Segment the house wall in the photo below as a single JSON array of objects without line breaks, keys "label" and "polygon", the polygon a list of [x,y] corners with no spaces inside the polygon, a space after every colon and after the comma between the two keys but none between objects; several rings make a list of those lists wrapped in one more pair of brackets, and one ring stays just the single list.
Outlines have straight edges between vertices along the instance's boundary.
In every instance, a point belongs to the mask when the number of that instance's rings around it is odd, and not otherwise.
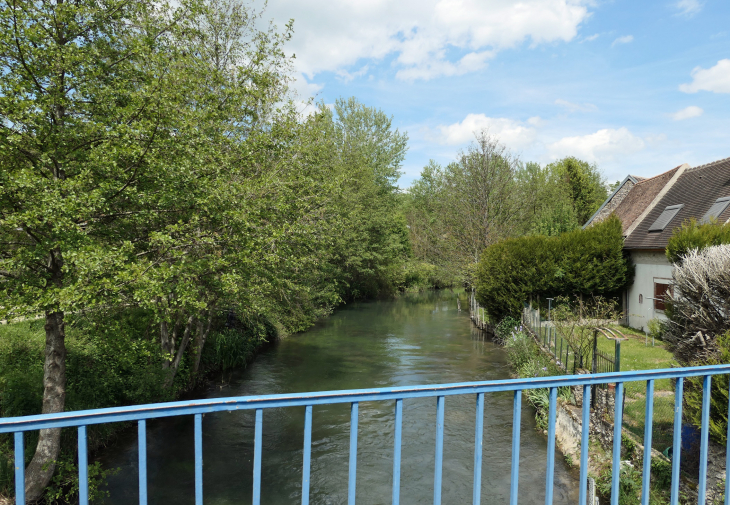
[{"label": "house wall", "polygon": [[[667,259],[663,251],[659,252],[639,251],[631,251],[631,258],[635,265],[635,276],[633,285],[628,289],[628,306],[625,310],[628,314],[628,326],[644,331],[648,320],[655,318],[666,319],[663,311],[655,310],[653,301],[655,281],[671,284],[673,267]],[[642,294],[643,302],[638,302]]]}]

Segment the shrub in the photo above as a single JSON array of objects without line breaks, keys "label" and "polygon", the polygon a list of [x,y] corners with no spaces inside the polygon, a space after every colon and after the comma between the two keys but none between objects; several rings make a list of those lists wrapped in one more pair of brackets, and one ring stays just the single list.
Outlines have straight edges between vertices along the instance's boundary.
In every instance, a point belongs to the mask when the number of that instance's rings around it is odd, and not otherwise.
[{"label": "shrub", "polygon": [[495,327],[495,338],[500,344],[505,345],[507,338],[515,331],[519,328],[521,328],[521,323],[518,319],[508,316],[507,316],[498,323]]},{"label": "shrub", "polygon": [[681,227],[674,230],[673,234],[668,243],[666,250],[666,256],[671,263],[681,263],[683,259],[690,251],[703,249],[712,246],[726,244],[730,244],[730,222],[723,225],[713,222],[704,224],[700,224],[693,219],[684,223]]},{"label": "shrub", "polygon": [[633,268],[623,251],[622,225],[619,219],[614,216],[589,228],[565,233],[555,237],[535,236],[504,240],[488,247],[483,253],[477,268],[476,283],[478,300],[493,320],[500,320],[506,316],[518,317],[526,300],[533,295],[552,296],[593,295],[614,296],[633,280]]},{"label": "shrub", "polygon": [[[505,346],[510,364],[517,376],[524,378],[563,375],[562,371],[552,362],[550,357],[541,352],[539,348],[531,336],[519,330],[513,330],[505,341]],[[547,429],[549,406],[549,390],[545,388],[525,389],[524,394],[529,403],[536,409],[536,420],[539,429]],[[559,396],[567,401],[571,398],[570,387],[559,388]]]},{"label": "shrub", "polygon": [[685,255],[682,264],[677,264],[673,272],[674,286],[674,293],[669,295],[668,311],[669,321],[666,326],[665,337],[669,349],[680,364],[686,366],[704,364],[717,357],[718,349],[715,341],[716,337],[730,330],[730,320],[727,315],[730,314],[730,244],[710,247],[701,251],[691,251]]},{"label": "shrub", "polygon": [[[710,419],[709,426],[710,437],[721,445],[725,445],[727,441],[728,403],[728,388],[729,384],[727,375],[714,375],[711,380]],[[685,418],[697,427],[701,427],[701,415],[703,391],[702,384],[702,377],[689,377],[685,379],[684,392],[684,400]],[[716,356],[701,363],[702,365],[723,364],[730,363],[730,330],[715,340],[719,351]]]}]

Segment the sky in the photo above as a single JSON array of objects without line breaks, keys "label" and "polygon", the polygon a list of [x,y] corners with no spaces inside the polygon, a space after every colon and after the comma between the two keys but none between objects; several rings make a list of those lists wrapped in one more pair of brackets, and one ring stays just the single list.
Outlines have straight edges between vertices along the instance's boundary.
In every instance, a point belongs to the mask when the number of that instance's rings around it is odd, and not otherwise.
[{"label": "sky", "polygon": [[474,139],[474,133],[486,129],[523,160],[544,164],[571,155],[597,164],[609,183],[631,174],[649,178],[684,163],[696,166],[730,156],[730,1],[726,0],[520,0],[269,0],[265,15],[280,26],[294,19],[294,36],[285,49],[294,57],[294,88],[300,97],[331,104],[338,98],[354,96],[367,106],[378,108],[393,117],[393,126],[409,135],[409,149],[403,167],[400,187],[408,187],[431,158],[442,165],[450,162]]}]

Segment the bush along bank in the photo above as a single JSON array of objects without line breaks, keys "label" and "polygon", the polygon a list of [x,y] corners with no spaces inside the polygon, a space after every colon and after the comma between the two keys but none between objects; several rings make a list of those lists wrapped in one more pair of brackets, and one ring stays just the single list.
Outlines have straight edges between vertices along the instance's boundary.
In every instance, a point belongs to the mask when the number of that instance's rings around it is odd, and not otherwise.
[{"label": "bush along bank", "polygon": [[[514,375],[521,378],[565,375],[553,357],[544,352],[526,328],[515,318],[507,317],[494,327],[494,338],[504,346]],[[639,504],[641,498],[643,457],[643,448],[632,438],[624,434],[622,438],[622,462],[618,503],[622,505]],[[609,501],[612,471],[612,446],[603,447],[601,438],[593,436],[589,449],[589,474],[596,482],[596,488],[602,500]],[[662,505],[670,503],[671,463],[654,451],[651,467],[652,473],[650,484],[650,505]],[[524,390],[525,399],[535,408],[535,415],[538,429],[546,434],[548,423],[549,401],[549,390],[545,389]],[[558,388],[558,403],[577,405],[576,399],[571,388]],[[680,503],[690,503],[692,497],[685,493],[686,487],[680,486],[681,491]],[[566,451],[566,463],[571,467],[577,459]],[[578,449],[581,443],[576,440]],[[598,421],[594,419],[591,424]]]},{"label": "bush along bank", "polygon": [[[196,360],[192,352],[184,354],[173,382],[169,383],[159,345],[155,338],[152,315],[142,310],[127,310],[101,319],[93,317],[73,317],[66,328],[67,372],[68,376],[66,410],[71,411],[148,403],[173,400],[219,372],[246,366],[263,346],[276,340],[280,331],[265,315],[240,319],[229,313],[220,313],[215,317],[200,360],[197,373],[193,373]],[[43,355],[45,343],[44,320],[34,320],[0,326],[0,416],[9,417],[39,414],[41,408],[43,389]],[[42,499],[49,504],[75,502],[78,491],[77,440],[75,429],[64,429],[62,433],[62,451],[56,465],[57,470]],[[12,435],[0,435],[0,498],[14,495],[14,464]],[[88,443],[92,453],[110,443],[118,432],[129,425],[123,423],[88,426]],[[100,487],[108,473],[98,464],[91,464],[89,470],[91,500],[102,496]],[[36,431],[26,435],[25,458],[27,464],[33,456],[38,436]]]}]

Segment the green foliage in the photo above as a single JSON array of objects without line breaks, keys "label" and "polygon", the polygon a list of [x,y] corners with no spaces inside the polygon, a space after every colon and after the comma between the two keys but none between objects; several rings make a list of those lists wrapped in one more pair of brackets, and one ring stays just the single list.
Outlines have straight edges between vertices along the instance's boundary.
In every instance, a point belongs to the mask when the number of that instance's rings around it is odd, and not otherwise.
[{"label": "green foliage", "polygon": [[493,319],[499,320],[508,315],[515,317],[520,315],[524,303],[531,295],[550,296],[596,295],[611,296],[617,293],[633,280],[633,269],[623,252],[622,223],[614,216],[587,229],[565,233],[555,237],[531,236],[501,241],[487,248],[483,253],[477,268],[476,283],[478,301]]},{"label": "green foliage", "polygon": [[526,204],[522,233],[533,235],[544,235],[553,236],[577,229],[580,225],[572,196],[572,192],[555,164],[548,165],[543,167],[536,163],[529,162],[515,175],[521,198]]},{"label": "green foliage", "polygon": [[555,172],[565,185],[571,198],[577,219],[579,224],[584,224],[600,206],[608,196],[604,180],[597,167],[574,157],[566,157],[547,166],[546,168]]},{"label": "green foliage", "polygon": [[496,325],[494,330],[496,339],[500,341],[503,345],[512,334],[514,332],[521,328],[521,321],[512,317],[508,316],[504,318]]},{"label": "green foliage", "polygon": [[[67,459],[63,459],[57,462],[57,470],[50,484],[46,489],[44,496],[45,503],[49,505],[72,503],[78,499],[79,486],[78,469],[78,465],[71,460]],[[88,465],[88,495],[90,503],[108,496],[110,493],[102,488],[107,477],[113,475],[118,472],[119,469],[103,470],[101,462],[95,462]]]},{"label": "green foliage", "polygon": [[683,223],[681,227],[675,229],[668,243],[666,250],[667,259],[672,263],[681,263],[684,255],[693,250],[700,250],[711,246],[725,244],[730,244],[730,223],[720,224],[715,221],[704,224],[699,224],[694,218]]},{"label": "green foliage", "polygon": [[[517,376],[525,378],[563,375],[563,371],[553,363],[550,356],[541,351],[531,336],[523,332],[518,328],[510,333],[504,344],[507,351],[508,359],[511,367]],[[536,419],[539,429],[546,429],[549,409],[549,389],[545,388],[529,389],[524,391],[525,397],[536,410]],[[570,388],[558,388],[558,395],[568,402],[571,397]]]},{"label": "green foliage", "polygon": [[268,318],[262,317],[249,318],[230,328],[223,327],[211,333],[203,351],[202,360],[207,370],[228,370],[245,367],[253,358],[258,349],[264,344],[274,342],[278,337],[278,332],[275,326]]},{"label": "green foliage", "polygon": [[661,320],[657,318],[653,318],[647,322],[648,336],[653,338],[657,340],[662,340],[665,330],[665,323]]},{"label": "green foliage", "polygon": [[[728,408],[728,390],[729,384],[727,375],[712,376],[710,407],[710,437],[719,444],[723,445],[727,444]],[[702,384],[702,377],[689,377],[685,379],[684,394],[684,400],[685,418],[700,429],[701,426],[703,389]],[[730,331],[716,338],[716,343],[719,350],[718,355],[709,360],[703,361],[701,365],[725,364],[730,363]]]},{"label": "green foliage", "polygon": [[[619,481],[619,496],[618,501],[619,505],[634,505],[639,503],[642,489],[642,476],[641,472],[632,466],[622,465],[621,467]],[[606,471],[602,472],[596,482],[596,486],[599,493],[606,497],[611,497],[611,491],[612,475],[610,467]]]}]

